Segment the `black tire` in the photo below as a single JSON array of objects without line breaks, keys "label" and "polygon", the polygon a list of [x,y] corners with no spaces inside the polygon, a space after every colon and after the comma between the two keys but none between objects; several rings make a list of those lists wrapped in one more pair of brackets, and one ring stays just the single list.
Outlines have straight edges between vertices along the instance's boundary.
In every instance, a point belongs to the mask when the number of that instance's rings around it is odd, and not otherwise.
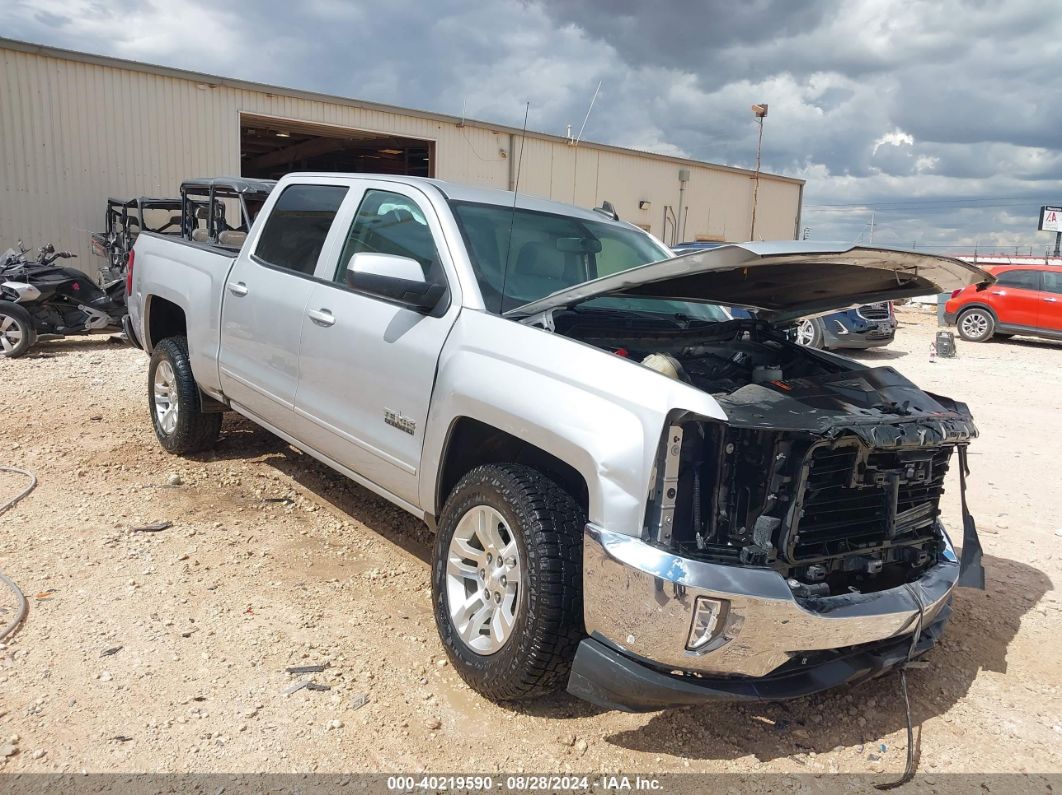
[{"label": "black tire", "polygon": [[[149,411],[155,432],[161,446],[169,452],[181,455],[199,452],[209,449],[216,443],[222,423],[222,414],[217,412],[205,413],[201,410],[201,396],[191,370],[186,339],[182,337],[171,337],[163,340],[155,347],[150,360],[148,375],[148,397]],[[173,428],[169,430],[163,428],[156,406],[155,382],[157,370],[164,362],[168,363],[174,375],[173,391],[177,400],[176,422]]]},{"label": "black tire", "polygon": [[[27,310],[15,303],[6,301],[0,301],[0,333],[4,338],[0,342],[0,356],[14,359],[25,355],[36,343],[37,337],[32,319]],[[4,330],[5,325],[9,332],[14,332],[11,336],[17,336],[17,342],[12,344]]]},{"label": "black tire", "polygon": [[802,320],[798,325],[796,340],[797,344],[807,347],[818,349],[824,349],[824,332],[821,319],[816,318]]},{"label": "black tire", "polygon": [[978,307],[973,307],[960,313],[956,320],[956,328],[961,338],[967,341],[976,342],[985,342],[992,338],[995,328],[995,318],[989,310]]},{"label": "black tire", "polygon": [[[528,699],[556,691],[565,685],[578,644],[584,636],[582,609],[582,535],[585,522],[584,512],[566,491],[538,471],[515,463],[478,466],[462,478],[447,500],[440,519],[434,548],[432,586],[436,624],[449,660],[465,682],[482,695],[496,701]],[[511,633],[499,650],[481,655],[464,642],[451,620],[446,585],[446,572],[450,543],[461,517],[480,504],[493,508],[506,520],[520,553],[520,586],[515,599],[519,605]]]}]

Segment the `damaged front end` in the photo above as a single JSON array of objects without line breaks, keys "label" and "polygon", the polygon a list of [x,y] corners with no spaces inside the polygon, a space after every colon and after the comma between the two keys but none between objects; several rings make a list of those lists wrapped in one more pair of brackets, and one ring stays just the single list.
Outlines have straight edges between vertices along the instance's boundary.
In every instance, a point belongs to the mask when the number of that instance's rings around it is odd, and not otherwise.
[{"label": "damaged front end", "polygon": [[964,463],[966,446],[978,434],[966,405],[924,392],[890,367],[866,367],[838,356],[797,346],[786,335],[757,320],[739,320],[664,330],[587,312],[559,313],[555,331],[627,357],[712,394],[727,417],[725,422],[678,411],[669,418],[659,445],[641,539],[590,525],[584,546],[584,616],[590,637],[581,645],[568,690],[598,704],[624,709],[647,709],[714,698],[769,699],[795,697],[878,674],[934,645],[946,618],[961,568],[941,520],[940,504],[949,467]]},{"label": "damaged front end", "polygon": [[[750,384],[717,399],[729,418],[726,424],[687,416],[674,417],[667,430],[671,444],[662,445],[646,528],[647,539],[681,554],[718,563],[770,567],[785,577],[794,594],[801,597],[875,592],[913,581],[937,562],[947,543],[939,517],[945,478],[957,448],[977,435],[967,407],[922,391],[888,367],[847,371],[825,376]],[[677,485],[669,489],[663,482],[668,471],[677,472]]]},{"label": "damaged front end", "polygon": [[642,540],[692,558],[720,564],[771,568],[783,576],[798,597],[877,592],[916,579],[942,555],[947,542],[939,518],[945,477],[957,453],[978,434],[966,405],[923,391],[891,367],[866,367],[850,359],[796,345],[785,333],[757,319],[677,326],[573,309],[556,316],[556,332],[634,360],[712,395],[725,414],[725,422],[679,412],[669,418],[656,460]]}]

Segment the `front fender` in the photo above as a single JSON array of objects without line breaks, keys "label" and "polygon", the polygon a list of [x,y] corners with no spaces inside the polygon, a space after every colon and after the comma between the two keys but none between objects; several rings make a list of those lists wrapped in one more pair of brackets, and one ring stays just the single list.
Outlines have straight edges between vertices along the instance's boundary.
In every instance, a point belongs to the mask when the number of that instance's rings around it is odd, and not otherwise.
[{"label": "front fender", "polygon": [[668,413],[679,408],[725,421],[725,414],[711,396],[625,359],[572,340],[487,313],[465,309],[459,317],[442,353],[427,426],[420,489],[421,505],[435,505],[435,491],[449,431],[455,418],[469,417],[509,433],[572,465],[587,482],[589,520],[618,533],[640,536],[654,459]]}]

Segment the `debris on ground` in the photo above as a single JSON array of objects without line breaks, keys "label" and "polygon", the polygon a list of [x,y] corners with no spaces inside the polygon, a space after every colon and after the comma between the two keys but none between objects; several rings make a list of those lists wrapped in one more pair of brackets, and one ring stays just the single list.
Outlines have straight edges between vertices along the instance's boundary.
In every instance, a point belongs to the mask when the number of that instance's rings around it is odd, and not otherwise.
[{"label": "debris on ground", "polygon": [[293,674],[297,674],[318,673],[322,672],[328,668],[328,664],[313,664],[315,665],[295,666],[286,668],[286,673]]},{"label": "debris on ground", "polygon": [[131,532],[159,532],[173,527],[173,523],[168,521],[163,521],[155,523],[139,526],[135,526],[131,528]]}]

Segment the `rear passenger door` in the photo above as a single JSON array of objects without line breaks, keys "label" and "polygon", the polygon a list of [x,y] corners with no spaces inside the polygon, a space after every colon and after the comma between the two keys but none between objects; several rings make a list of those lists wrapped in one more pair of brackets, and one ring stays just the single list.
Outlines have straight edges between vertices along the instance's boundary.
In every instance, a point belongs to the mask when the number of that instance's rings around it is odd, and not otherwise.
[{"label": "rear passenger door", "polygon": [[1045,271],[1040,272],[1043,280],[1041,299],[1040,327],[1055,332],[1062,332],[1062,270]]},{"label": "rear passenger door", "polygon": [[1001,324],[1012,326],[1037,327],[1041,309],[1040,276],[1037,271],[1026,269],[1013,269],[999,273],[996,282],[987,289],[988,299]]},{"label": "rear passenger door", "polygon": [[349,188],[341,184],[289,184],[278,197],[249,251],[245,249],[237,259],[227,279],[222,303],[219,372],[223,392],[235,405],[280,430],[290,433],[294,431],[294,399],[298,383],[301,336],[307,302],[314,287],[313,276],[327,243],[333,222]]},{"label": "rear passenger door", "polygon": [[[351,196],[335,226],[342,227],[342,236],[328,260],[323,261],[303,319],[300,383],[294,406],[299,439],[346,468],[414,506],[418,503],[418,481],[421,450],[439,355],[459,311],[460,295],[456,291],[457,279],[437,215],[427,196],[414,186],[383,181],[365,181],[363,194]],[[447,282],[448,293],[432,313],[425,314],[352,289],[346,278],[346,266],[354,254],[364,252],[396,255],[417,260],[426,275]]]}]

